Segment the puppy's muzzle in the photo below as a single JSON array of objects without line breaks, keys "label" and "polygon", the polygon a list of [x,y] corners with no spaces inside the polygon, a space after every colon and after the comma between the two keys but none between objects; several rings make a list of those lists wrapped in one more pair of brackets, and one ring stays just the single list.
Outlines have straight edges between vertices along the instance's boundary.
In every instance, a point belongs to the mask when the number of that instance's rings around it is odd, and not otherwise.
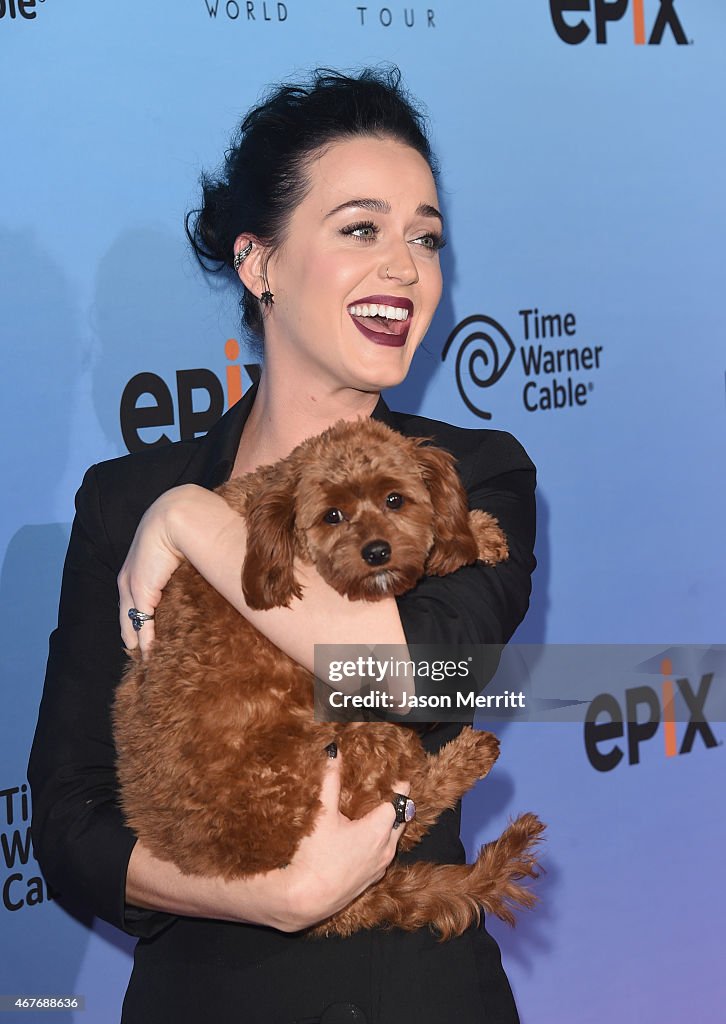
[{"label": "puppy's muzzle", "polygon": [[374,540],[365,545],[361,550],[361,554],[364,561],[372,566],[378,566],[386,564],[390,560],[391,554],[391,548],[388,542],[381,540]]}]

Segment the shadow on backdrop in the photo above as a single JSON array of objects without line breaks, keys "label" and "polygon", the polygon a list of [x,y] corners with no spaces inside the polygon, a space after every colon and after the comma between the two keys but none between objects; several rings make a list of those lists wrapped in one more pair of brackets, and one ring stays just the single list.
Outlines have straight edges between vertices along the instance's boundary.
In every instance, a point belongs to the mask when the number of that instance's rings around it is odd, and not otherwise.
[{"label": "shadow on backdrop", "polygon": [[179,369],[210,368],[223,363],[223,345],[230,333],[239,338],[239,318],[236,314],[237,295],[223,275],[207,277],[196,264],[181,233],[175,234],[163,227],[149,225],[122,232],[99,261],[91,320],[94,339],[93,400],[99,422],[107,438],[124,454],[119,415],[122,394],[127,381],[142,371],[156,373],[166,381],[175,400],[174,423],[158,430],[157,435],[164,433],[172,440],[178,439],[175,373]]},{"label": "shadow on backdrop", "polygon": [[[25,786],[27,761],[42,691],[50,631],[55,628],[62,570],[70,523],[39,523],[55,506],[55,491],[67,467],[74,412],[89,354],[83,352],[80,319],[67,276],[28,232],[0,232],[0,256],[3,266],[3,300],[0,304],[0,333],[4,342],[3,409],[12,443],[3,447],[2,473],[13,504],[5,504],[1,531],[9,539],[0,570],[0,673],[4,698],[0,789]],[[3,911],[2,992],[72,993],[93,943],[111,943],[127,960],[134,941],[99,921],[94,922],[88,911],[51,897],[34,859],[20,802],[22,790],[15,797],[13,825],[3,827],[6,842],[2,849],[3,884],[7,886],[8,902],[18,909]],[[70,1024],[73,1015],[55,1011],[56,1020]],[[24,1020],[46,1019],[47,1015],[23,1012]],[[43,274],[28,271],[42,266]]]},{"label": "shadow on backdrop", "polygon": [[[2,533],[7,542],[0,573],[0,675],[4,692],[0,789],[22,787],[14,802],[12,825],[4,807],[2,865],[8,903],[3,913],[2,992],[65,991],[76,977],[90,937],[83,923],[61,911],[49,895],[29,845],[28,823],[20,801],[43,682],[49,635],[56,622],[61,572],[68,536],[68,525],[42,522],[54,510],[55,490],[66,468],[75,397],[82,366],[79,318],[68,277],[31,232],[0,230],[0,261],[3,267],[0,331],[4,344],[2,404],[8,443],[3,447],[2,472],[6,493],[13,499],[3,507]],[[59,1013],[58,1020],[71,1018]]]},{"label": "shadow on backdrop", "polygon": [[[556,898],[561,882],[561,875],[552,849],[551,838],[546,831],[544,845],[540,847],[540,857],[547,871],[531,884],[540,901],[533,911],[518,914],[516,928],[512,929],[491,918],[486,921],[500,946],[505,964],[517,962],[532,971],[540,955],[549,953],[554,932]],[[527,768],[518,766],[519,787],[515,785],[513,775],[508,771],[507,745],[503,742],[501,755],[490,775],[464,798],[462,818],[462,838],[470,861],[474,858],[481,844],[497,837],[496,831],[490,824],[494,820],[501,821],[504,816],[513,817],[524,809],[538,813],[538,808],[530,805],[526,792]],[[532,579],[532,594],[527,615],[512,639],[513,644],[544,644],[546,636],[546,623],[549,606],[550,553],[549,530],[549,504],[543,492],[537,488],[537,537],[535,547],[537,566]],[[504,718],[490,724],[478,718],[476,724],[478,728],[490,729],[502,738],[513,725]]]}]

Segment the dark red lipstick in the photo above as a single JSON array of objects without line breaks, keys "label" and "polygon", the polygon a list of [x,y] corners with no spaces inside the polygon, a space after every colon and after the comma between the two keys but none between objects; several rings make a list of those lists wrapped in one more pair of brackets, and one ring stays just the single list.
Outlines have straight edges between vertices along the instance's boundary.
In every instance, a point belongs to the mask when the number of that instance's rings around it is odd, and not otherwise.
[{"label": "dark red lipstick", "polygon": [[[402,347],[405,343],[409,329],[414,307],[412,301],[406,298],[390,295],[370,295],[356,300],[347,306],[350,316],[358,330],[369,340],[377,344],[392,347]],[[361,316],[349,312],[353,308],[372,305],[381,306],[389,306],[408,311],[408,318],[404,320],[397,320],[379,316]]]}]

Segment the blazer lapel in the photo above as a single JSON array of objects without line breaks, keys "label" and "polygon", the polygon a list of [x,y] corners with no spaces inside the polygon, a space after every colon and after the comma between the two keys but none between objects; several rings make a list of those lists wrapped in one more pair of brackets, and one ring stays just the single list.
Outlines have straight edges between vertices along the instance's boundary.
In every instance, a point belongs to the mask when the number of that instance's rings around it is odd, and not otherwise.
[{"label": "blazer lapel", "polygon": [[244,426],[252,408],[258,387],[256,382],[247,390],[236,404],[229,409],[204,437],[196,441],[196,450],[177,483],[195,483],[212,490],[229,479],[233,467]]}]

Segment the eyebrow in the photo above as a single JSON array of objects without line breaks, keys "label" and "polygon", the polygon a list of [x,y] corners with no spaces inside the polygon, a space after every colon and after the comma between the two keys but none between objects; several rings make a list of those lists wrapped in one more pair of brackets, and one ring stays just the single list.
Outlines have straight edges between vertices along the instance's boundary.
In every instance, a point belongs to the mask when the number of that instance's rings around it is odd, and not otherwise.
[{"label": "eyebrow", "polygon": [[[391,212],[391,205],[385,200],[370,198],[356,198],[345,202],[337,206],[326,214],[325,219],[326,219],[343,210],[350,208],[356,208],[369,210],[375,212],[387,214]],[[436,207],[426,203],[420,203],[415,212],[418,216],[437,218],[443,227],[444,220],[442,215]]]}]

